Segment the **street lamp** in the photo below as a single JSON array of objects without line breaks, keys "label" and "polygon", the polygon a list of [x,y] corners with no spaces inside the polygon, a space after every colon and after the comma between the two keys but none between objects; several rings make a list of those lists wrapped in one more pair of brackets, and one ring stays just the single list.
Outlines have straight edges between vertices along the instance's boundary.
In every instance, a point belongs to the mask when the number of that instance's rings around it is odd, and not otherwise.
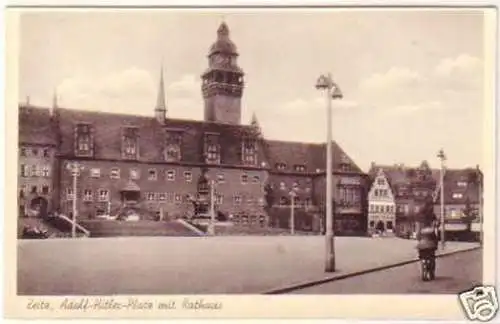
[{"label": "street lamp", "polygon": [[332,131],[332,99],[342,99],[343,96],[341,91],[337,84],[333,81],[330,73],[326,75],[321,75],[318,79],[316,85],[316,89],[325,90],[327,103],[327,122],[326,165],[326,229],[325,233],[326,241],[326,249],[325,272],[335,272],[335,266],[334,235],[333,225],[334,223],[333,215],[332,192]]},{"label": "street lamp", "polygon": [[68,162],[66,166],[69,171],[71,172],[73,180],[73,196],[72,227],[72,237],[75,238],[76,236],[76,225],[77,203],[77,179],[79,175],[81,170],[83,170],[84,167],[77,162],[75,161],[73,162]]},{"label": "street lamp", "polygon": [[444,249],[445,247],[445,221],[444,200],[444,170],[446,157],[443,149],[441,149],[438,153],[437,157],[439,158],[441,163],[440,172],[440,184],[441,182],[440,191],[440,212],[441,232],[441,248]]},{"label": "street lamp", "polygon": [[207,230],[210,236],[211,235],[215,235],[215,231],[216,211],[215,205],[216,203],[216,195],[215,188],[219,180],[221,180],[221,176],[217,174],[217,179],[213,179],[209,181],[210,187],[210,220],[209,225]]},{"label": "street lamp", "polygon": [[295,189],[295,188],[291,190],[289,194],[291,198],[290,220],[290,234],[293,235],[295,234],[295,198],[297,197],[297,193]]}]

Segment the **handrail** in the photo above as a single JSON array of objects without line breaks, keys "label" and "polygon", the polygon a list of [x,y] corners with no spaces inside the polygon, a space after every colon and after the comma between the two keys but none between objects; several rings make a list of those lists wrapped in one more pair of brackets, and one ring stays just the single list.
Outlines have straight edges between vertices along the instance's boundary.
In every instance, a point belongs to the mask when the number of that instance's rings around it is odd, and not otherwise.
[{"label": "handrail", "polygon": [[76,222],[73,222],[73,220],[66,216],[62,214],[60,214],[57,216],[72,224],[75,223],[75,226],[83,232],[86,236],[90,236],[90,231],[89,231],[82,226]]}]

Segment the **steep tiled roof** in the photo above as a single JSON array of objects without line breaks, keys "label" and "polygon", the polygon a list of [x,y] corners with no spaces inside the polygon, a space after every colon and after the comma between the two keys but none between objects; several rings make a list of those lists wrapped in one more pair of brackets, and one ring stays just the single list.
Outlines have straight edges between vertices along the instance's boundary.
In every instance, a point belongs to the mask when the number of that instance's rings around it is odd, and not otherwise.
[{"label": "steep tiled roof", "polygon": [[110,159],[121,159],[122,128],[128,126],[139,128],[139,143],[140,161],[155,162],[164,162],[162,152],[166,129],[174,129],[182,132],[181,162],[202,163],[203,157],[204,133],[219,133],[219,142],[221,146],[221,164],[236,165],[241,164],[241,137],[246,136],[251,136],[252,130],[251,126],[210,123],[191,120],[171,119],[167,118],[163,126],[153,117],[97,112],[69,109],[58,109],[59,125],[62,141],[60,150],[62,155],[73,155],[74,137],[74,126],[80,122],[93,124],[95,140],[95,158]]},{"label": "steep tiled roof", "polygon": [[[233,125],[192,120],[172,119],[167,118],[165,124],[161,124],[153,117],[60,108],[55,109],[54,113],[55,127],[50,129],[51,119],[49,109],[39,108],[22,108],[20,116],[20,133],[35,136],[39,130],[45,130],[43,134],[55,142],[56,132],[60,141],[59,152],[61,156],[74,157],[74,138],[75,126],[79,123],[87,123],[92,125],[94,137],[94,154],[93,158],[117,160],[122,159],[122,134],[124,127],[137,127],[139,137],[139,161],[148,162],[164,162],[162,153],[166,130],[170,129],[182,132],[181,162],[192,163],[203,163],[204,133],[219,133],[219,141],[221,148],[221,162],[225,165],[241,165],[241,138],[245,136],[257,136],[259,140],[258,155],[259,167],[261,162],[266,162],[266,166],[277,171],[276,165],[283,162],[286,166],[284,172],[295,172],[294,166],[301,165],[305,167],[304,171],[309,173],[324,172],[326,168],[326,143],[306,143],[269,140],[264,140],[260,135],[255,133],[255,128],[250,125]],[[343,164],[349,167],[342,170],[359,173],[364,173],[342,149],[336,142],[332,142],[332,161],[334,170],[340,170]],[[46,140],[42,135],[36,138]]]},{"label": "steep tiled roof", "polygon": [[29,144],[52,145],[56,145],[55,134],[52,127],[50,110],[46,108],[35,107],[31,106],[19,106],[19,142]]},{"label": "steep tiled roof", "polygon": [[[478,176],[478,171],[474,168],[468,168],[464,169],[446,169],[444,177],[444,200],[445,204],[465,204],[468,199],[471,204],[477,204],[479,201],[479,193],[480,187],[478,183],[480,179],[481,175]],[[440,203],[440,197],[439,192],[440,188],[438,183],[436,203]],[[466,185],[459,185],[459,183],[463,183]]]},{"label": "steep tiled roof", "polygon": [[[267,140],[266,143],[270,167],[274,170],[278,172],[277,164],[285,163],[284,169],[278,171],[291,172],[294,172],[294,165],[305,165],[305,172],[309,172],[313,173],[318,171],[324,172],[326,168],[326,144],[322,143],[305,143],[284,141],[272,140]],[[342,149],[336,142],[332,142],[332,164],[334,170],[340,170],[342,163],[351,166],[346,170],[351,172],[362,173],[362,171]]]}]

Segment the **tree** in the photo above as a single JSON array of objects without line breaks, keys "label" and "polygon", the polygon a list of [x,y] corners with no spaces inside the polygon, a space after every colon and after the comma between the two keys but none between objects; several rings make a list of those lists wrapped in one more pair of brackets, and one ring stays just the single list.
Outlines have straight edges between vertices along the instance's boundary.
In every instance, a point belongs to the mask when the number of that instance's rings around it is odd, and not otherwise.
[{"label": "tree", "polygon": [[472,206],[468,197],[465,202],[465,205],[463,210],[462,211],[462,221],[466,222],[467,228],[467,232],[470,233],[471,231],[471,225],[474,220],[475,220],[476,216],[476,211]]}]

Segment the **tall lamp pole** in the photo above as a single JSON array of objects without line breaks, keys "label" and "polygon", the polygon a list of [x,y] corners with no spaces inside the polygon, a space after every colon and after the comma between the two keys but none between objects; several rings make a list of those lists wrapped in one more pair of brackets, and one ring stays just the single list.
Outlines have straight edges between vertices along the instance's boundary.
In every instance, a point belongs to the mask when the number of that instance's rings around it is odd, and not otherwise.
[{"label": "tall lamp pole", "polygon": [[210,180],[210,220],[208,228],[208,232],[210,236],[215,234],[215,180]]},{"label": "tall lamp pole", "polygon": [[292,189],[289,194],[291,198],[290,220],[290,234],[293,235],[295,234],[295,198],[297,195],[294,189]]},{"label": "tall lamp pole", "polygon": [[72,237],[75,238],[76,236],[76,225],[77,203],[77,179],[81,170],[83,170],[83,166],[81,166],[78,162],[74,161],[75,162],[69,162],[67,165],[68,170],[71,172],[73,181],[73,198],[72,203],[73,201],[72,208]]},{"label": "tall lamp pole", "polygon": [[327,272],[335,272],[334,230],[333,207],[332,201],[333,197],[332,192],[332,142],[332,99],[342,99],[343,96],[339,87],[333,82],[330,72],[326,75],[322,75],[318,78],[315,88],[321,90],[325,90],[327,105],[327,118],[326,163],[326,221],[325,228],[326,247],[325,270]]},{"label": "tall lamp pole", "polygon": [[441,183],[440,190],[440,212],[441,232],[441,248],[444,249],[445,247],[445,219],[444,198],[444,175],[445,169],[444,171],[446,157],[443,149],[441,149],[438,153],[437,157],[439,158],[441,163],[440,170],[440,185]]}]

